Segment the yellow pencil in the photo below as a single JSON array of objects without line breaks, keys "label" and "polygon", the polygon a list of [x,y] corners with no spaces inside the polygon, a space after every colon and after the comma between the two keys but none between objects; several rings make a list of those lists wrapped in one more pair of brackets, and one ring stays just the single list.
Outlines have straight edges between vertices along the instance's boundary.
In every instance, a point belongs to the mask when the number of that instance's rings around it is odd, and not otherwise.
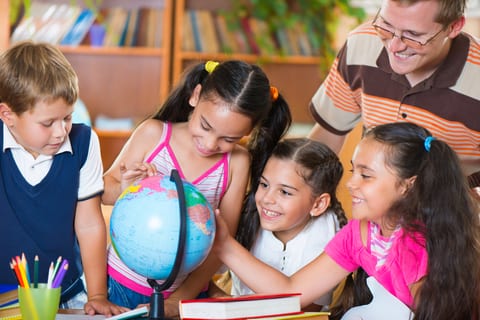
[{"label": "yellow pencil", "polygon": [[22,258],[21,258],[23,266],[24,266],[25,273],[27,281],[27,282],[30,286],[31,282],[31,280],[30,276],[29,269],[26,257],[24,253],[22,253]]},{"label": "yellow pencil", "polygon": [[25,288],[29,288],[29,284],[27,280],[25,269],[25,268],[19,256],[16,256],[17,266],[19,270],[21,278]]}]

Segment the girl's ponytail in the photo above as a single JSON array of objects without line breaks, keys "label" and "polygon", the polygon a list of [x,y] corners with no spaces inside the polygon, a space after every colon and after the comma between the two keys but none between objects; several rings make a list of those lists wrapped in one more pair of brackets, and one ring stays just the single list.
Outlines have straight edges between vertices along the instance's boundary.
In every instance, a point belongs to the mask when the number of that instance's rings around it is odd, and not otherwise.
[{"label": "girl's ponytail", "polygon": [[272,106],[267,115],[251,133],[247,146],[252,157],[251,174],[251,181],[255,183],[259,179],[265,164],[275,146],[287,132],[291,125],[292,119],[288,103],[286,101],[281,94],[279,94],[277,90],[276,96],[271,89],[272,99]]}]

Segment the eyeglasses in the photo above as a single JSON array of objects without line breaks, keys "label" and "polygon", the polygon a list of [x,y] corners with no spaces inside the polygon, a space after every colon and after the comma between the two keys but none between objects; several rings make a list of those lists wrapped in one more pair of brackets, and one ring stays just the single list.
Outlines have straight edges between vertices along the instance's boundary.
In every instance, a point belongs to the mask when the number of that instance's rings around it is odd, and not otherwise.
[{"label": "eyeglasses", "polygon": [[376,14],[374,21],[373,19],[372,25],[376,31],[379,37],[384,40],[389,40],[395,38],[393,37],[398,37],[400,41],[401,41],[406,45],[414,49],[420,49],[426,45],[438,36],[441,32],[445,30],[445,28],[443,28],[436,33],[431,37],[424,42],[400,35],[396,34],[390,30],[375,24],[379,16],[380,10]]}]

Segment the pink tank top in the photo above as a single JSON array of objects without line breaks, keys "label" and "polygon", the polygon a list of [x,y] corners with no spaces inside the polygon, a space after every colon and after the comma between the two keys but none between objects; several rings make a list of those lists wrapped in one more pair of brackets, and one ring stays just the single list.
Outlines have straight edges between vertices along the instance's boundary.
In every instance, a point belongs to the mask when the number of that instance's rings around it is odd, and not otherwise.
[{"label": "pink tank top", "polygon": [[[228,180],[229,164],[231,153],[227,153],[222,156],[223,157],[194,181],[190,181],[199,191],[203,193],[213,208],[218,208],[221,199],[225,193]],[[120,259],[113,248],[109,245],[108,254],[108,274],[119,283],[134,291],[147,296],[151,295],[153,290],[148,283],[146,278],[129,269]],[[155,165],[160,174],[169,175],[172,169],[177,169],[181,178],[185,179],[184,175],[180,166],[170,145],[170,140],[173,126],[169,123],[164,123],[163,133],[158,144],[150,155],[144,161]],[[172,292],[183,282],[187,275],[177,277],[174,283],[167,292],[164,292],[164,296],[168,298],[169,292]]]}]

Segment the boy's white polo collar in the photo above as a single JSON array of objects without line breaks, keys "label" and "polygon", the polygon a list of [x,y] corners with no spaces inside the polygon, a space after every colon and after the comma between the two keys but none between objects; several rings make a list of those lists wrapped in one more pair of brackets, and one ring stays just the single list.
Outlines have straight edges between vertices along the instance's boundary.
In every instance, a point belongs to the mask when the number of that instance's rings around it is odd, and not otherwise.
[{"label": "boy's white polo collar", "polygon": [[[3,126],[3,152],[10,148],[11,149],[21,149],[26,152],[27,152],[24,147],[17,142],[5,124]],[[62,145],[56,153],[57,154],[63,153],[64,152],[68,152],[73,153],[71,145],[68,134],[66,138]],[[37,160],[46,159],[51,159],[53,155],[46,155],[40,154]]]}]

